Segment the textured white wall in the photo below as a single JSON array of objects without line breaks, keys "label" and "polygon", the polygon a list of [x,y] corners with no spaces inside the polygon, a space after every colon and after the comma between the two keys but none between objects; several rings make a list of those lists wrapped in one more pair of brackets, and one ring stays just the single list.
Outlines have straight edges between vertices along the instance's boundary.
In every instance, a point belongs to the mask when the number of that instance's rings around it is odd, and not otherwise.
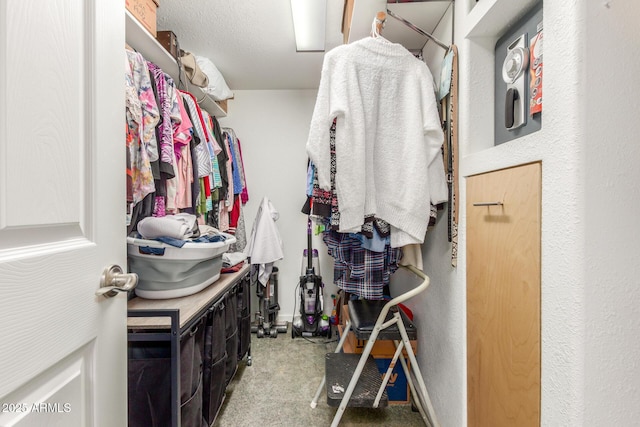
[{"label": "textured white wall", "polygon": [[610,1],[585,2],[580,17],[585,29],[585,36],[579,49],[585,54],[580,64],[580,92],[584,100],[579,110],[583,118],[585,140],[581,171],[584,176],[584,248],[585,252],[584,289],[584,407],[586,424],[599,426],[608,425],[625,426],[638,425],[640,417],[640,370],[637,365],[640,358],[640,279],[640,224],[640,167],[639,121],[640,87],[637,78],[640,72],[640,63],[637,24],[640,20],[640,10],[635,2]]},{"label": "textured white wall", "polygon": [[[584,134],[580,119],[579,51],[576,47],[584,28],[579,19],[576,2],[546,2],[544,6],[544,104],[542,131],[493,147],[493,108],[482,107],[493,103],[493,46],[510,22],[503,10],[507,7],[514,8],[514,2],[494,1],[480,4],[465,17],[466,11],[459,11],[461,17],[457,37],[461,52],[461,175],[465,176],[535,161],[542,161],[542,331],[542,425],[583,425],[582,354],[584,314],[583,282],[584,278],[584,225],[581,213],[585,189],[580,175],[583,156]],[[461,183],[461,213],[460,252],[465,254],[466,234],[464,227],[466,193],[464,178]],[[466,258],[462,255],[456,286],[465,287]],[[520,1],[520,9],[512,9],[512,22],[532,3]]]},{"label": "textured white wall", "polygon": [[[637,425],[640,376],[636,363],[640,354],[639,325],[640,290],[638,286],[640,242],[637,221],[640,211],[638,158],[640,149],[635,140],[640,132],[640,121],[636,119],[640,88],[634,79],[640,69],[636,26],[640,12],[632,3],[611,0],[594,2],[544,2],[544,106],[542,131],[498,146],[493,146],[493,48],[496,40],[535,0],[484,0],[480,2],[455,2],[455,37],[460,53],[460,125],[461,177],[535,161],[542,162],[542,426]],[[429,291],[412,307],[420,321],[419,357],[440,421],[446,426],[466,426],[466,286],[465,179],[460,182],[461,225],[458,268],[449,267],[445,217],[441,217],[424,247],[425,270],[433,280]]]},{"label": "textured white wall", "polygon": [[[302,252],[307,246],[307,218],[301,211],[305,198],[306,168],[307,157],[305,147],[309,129],[309,125],[317,94],[317,90],[239,90],[234,92],[235,98],[229,101],[229,116],[220,120],[221,125],[233,128],[241,142],[250,200],[244,210],[247,232],[249,236],[260,202],[264,196],[268,197],[281,215],[276,223],[284,244],[284,259],[275,264],[279,269],[279,320],[291,321],[294,310],[294,301],[297,305],[295,311],[299,312],[296,289],[301,271]],[[325,312],[330,313],[330,294],[336,290],[332,284],[333,270],[323,242],[316,236],[312,246],[319,250],[322,262],[321,271],[326,286],[325,293]]]},{"label": "textured white wall", "polygon": [[[436,226],[428,231],[423,248],[424,271],[430,276],[431,283],[426,292],[413,299],[408,305],[413,310],[418,331],[418,360],[439,421],[445,426],[463,425],[465,412],[466,364],[464,349],[465,339],[464,323],[465,319],[464,286],[457,285],[457,270],[451,266],[451,247],[447,237],[448,220],[446,210],[439,212]],[[436,84],[439,84],[442,58],[446,52],[432,42],[428,42],[423,52],[424,58],[434,77]],[[453,6],[451,6],[433,33],[436,38],[446,43],[451,43],[453,27]],[[393,282],[394,290],[401,291],[400,282],[416,283],[403,280],[407,276],[396,273]]]}]

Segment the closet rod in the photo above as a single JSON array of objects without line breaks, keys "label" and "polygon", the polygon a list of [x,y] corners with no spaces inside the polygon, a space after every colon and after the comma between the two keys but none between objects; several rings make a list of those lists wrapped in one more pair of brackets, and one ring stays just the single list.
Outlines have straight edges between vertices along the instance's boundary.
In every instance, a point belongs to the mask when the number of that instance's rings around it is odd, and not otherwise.
[{"label": "closet rod", "polygon": [[441,47],[447,51],[450,49],[450,46],[442,42],[430,34],[421,29],[405,19],[397,15],[393,12],[387,8],[387,14],[398,20],[413,30],[420,34],[425,36]]}]

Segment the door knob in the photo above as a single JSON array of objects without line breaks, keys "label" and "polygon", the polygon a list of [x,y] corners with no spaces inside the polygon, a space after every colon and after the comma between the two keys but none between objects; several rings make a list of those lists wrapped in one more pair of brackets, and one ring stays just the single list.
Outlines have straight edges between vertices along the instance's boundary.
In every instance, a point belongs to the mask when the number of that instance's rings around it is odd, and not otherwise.
[{"label": "door knob", "polygon": [[118,292],[128,292],[136,287],[138,280],[138,275],[135,273],[124,273],[121,267],[117,265],[112,265],[105,268],[100,279],[100,288],[96,292],[97,297],[101,295],[107,298],[116,296]]}]

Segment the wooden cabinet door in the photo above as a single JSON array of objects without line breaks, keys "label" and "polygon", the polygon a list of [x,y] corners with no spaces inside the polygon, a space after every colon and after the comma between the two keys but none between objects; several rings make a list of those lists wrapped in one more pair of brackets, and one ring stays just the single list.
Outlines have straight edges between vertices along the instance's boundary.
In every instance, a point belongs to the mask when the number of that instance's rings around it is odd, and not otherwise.
[{"label": "wooden cabinet door", "polygon": [[541,163],[533,163],[525,165],[469,177],[467,181],[467,364],[468,426],[491,427],[540,426],[540,300],[541,296],[540,281]]}]

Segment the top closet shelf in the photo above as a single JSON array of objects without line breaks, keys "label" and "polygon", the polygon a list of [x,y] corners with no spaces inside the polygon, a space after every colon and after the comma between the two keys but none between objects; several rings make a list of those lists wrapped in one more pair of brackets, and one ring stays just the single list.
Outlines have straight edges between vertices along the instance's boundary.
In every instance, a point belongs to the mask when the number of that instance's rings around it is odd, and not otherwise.
[{"label": "top closet shelf", "polygon": [[464,26],[468,29],[464,38],[481,38],[490,37],[496,40],[502,35],[507,28],[521,17],[541,0],[483,0],[475,5],[467,15]]},{"label": "top closet shelf", "polygon": [[[173,78],[177,83],[178,79],[178,66],[176,61],[144,27],[131,15],[129,11],[126,11],[126,43],[143,55],[145,59],[154,63]],[[202,108],[217,118],[226,117],[225,111],[209,96],[196,86],[190,85],[189,90],[196,98],[201,108]]]}]

